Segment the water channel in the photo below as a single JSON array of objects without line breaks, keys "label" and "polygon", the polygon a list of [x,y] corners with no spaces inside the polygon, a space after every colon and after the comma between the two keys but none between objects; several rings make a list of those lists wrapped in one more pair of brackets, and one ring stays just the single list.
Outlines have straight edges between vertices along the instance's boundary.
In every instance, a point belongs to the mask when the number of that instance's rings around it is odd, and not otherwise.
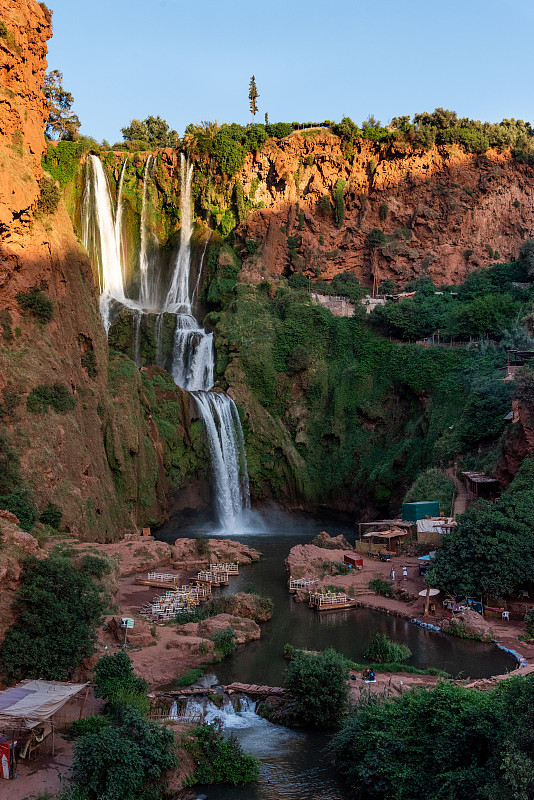
[{"label": "water channel", "polygon": [[[513,658],[493,645],[458,639],[419,628],[405,619],[362,608],[332,613],[319,614],[309,609],[306,603],[296,603],[288,592],[284,561],[293,545],[307,543],[323,529],[334,536],[342,532],[352,544],[355,531],[347,525],[285,514],[272,508],[251,514],[249,532],[231,537],[263,552],[260,562],[241,568],[239,576],[231,579],[231,586],[219,589],[221,593],[244,591],[251,587],[274,600],[273,620],[261,625],[261,640],[238,648],[234,654],[212,669],[221,685],[234,681],[283,686],[286,663],[283,657],[283,646],[288,643],[300,648],[317,650],[333,647],[354,661],[362,662],[367,643],[377,631],[384,632],[393,640],[407,644],[413,652],[408,664],[421,668],[437,667],[459,677],[486,677],[514,669],[516,664]],[[257,757],[262,764],[258,784],[241,787],[209,786],[198,793],[212,800],[342,800],[345,796],[323,751],[329,737],[321,733],[299,732],[272,725],[248,710],[241,713],[225,715],[225,726],[237,735],[245,751]],[[198,535],[212,537],[216,535],[209,523],[181,528],[171,521],[157,532],[156,537],[172,544],[176,538]]]}]

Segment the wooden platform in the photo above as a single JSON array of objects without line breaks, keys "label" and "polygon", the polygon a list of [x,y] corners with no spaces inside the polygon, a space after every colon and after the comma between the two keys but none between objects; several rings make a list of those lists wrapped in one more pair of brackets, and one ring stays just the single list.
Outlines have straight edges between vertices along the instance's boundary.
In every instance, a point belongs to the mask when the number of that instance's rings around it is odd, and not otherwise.
[{"label": "wooden platform", "polygon": [[175,589],[176,583],[167,581],[160,581],[152,579],[146,579],[136,578],[136,584],[148,586],[155,588],[160,588],[164,589],[171,590]]},{"label": "wooden platform", "polygon": [[332,611],[354,608],[358,607],[360,605],[359,600],[351,599],[347,601],[342,603],[334,603],[326,605],[315,605],[310,603],[309,607],[314,609],[319,612]]}]

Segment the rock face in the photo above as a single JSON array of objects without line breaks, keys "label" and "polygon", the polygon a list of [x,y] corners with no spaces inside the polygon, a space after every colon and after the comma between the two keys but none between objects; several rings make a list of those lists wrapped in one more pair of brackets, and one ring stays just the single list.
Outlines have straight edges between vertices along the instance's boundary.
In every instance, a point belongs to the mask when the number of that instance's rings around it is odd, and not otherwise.
[{"label": "rock face", "polygon": [[[455,146],[438,146],[424,152],[399,141],[381,146],[365,140],[358,141],[347,159],[341,139],[320,130],[294,134],[283,140],[269,140],[261,151],[248,155],[244,169],[237,176],[247,195],[255,184],[254,200],[263,202],[266,208],[254,211],[239,229],[241,241],[254,240],[257,250],[246,262],[244,278],[255,282],[300,270],[311,277],[319,274],[327,279],[344,270],[350,270],[366,285],[392,278],[402,286],[416,276],[430,274],[437,285],[460,282],[475,268],[487,266],[495,259],[515,259],[526,232],[534,230],[534,185],[530,168],[514,161],[509,151],[501,153],[491,149],[486,155],[470,154]],[[340,226],[336,225],[333,192],[338,180],[344,180],[344,219]],[[391,240],[378,247],[369,247],[367,237],[372,228],[379,228]],[[296,256],[290,254],[287,239],[291,236],[301,237]]]},{"label": "rock face", "polygon": [[38,181],[41,175],[41,157],[44,150],[43,127],[47,112],[45,99],[42,90],[46,68],[46,43],[51,34],[51,15],[47,9],[33,0],[0,0],[0,19],[6,24],[7,36],[0,36],[0,79],[1,105],[0,146],[2,154],[2,166],[0,182],[0,233],[13,227],[18,231],[26,223],[31,221],[39,192]]},{"label": "rock face", "polygon": [[353,548],[342,534],[335,536],[331,536],[325,531],[321,531],[311,542],[311,544],[325,549],[334,550],[353,550]]},{"label": "rock face", "polygon": [[[168,422],[162,409],[156,410],[159,389],[151,381],[152,374],[141,375],[132,363],[120,357],[109,359],[105,332],[101,321],[91,265],[84,249],[79,244],[62,201],[56,207],[37,206],[40,198],[41,158],[45,148],[44,127],[48,113],[42,90],[46,67],[46,41],[51,36],[50,15],[45,6],[32,0],[0,0],[0,17],[8,32],[0,38],[1,61],[0,146],[0,367],[0,414],[5,431],[0,448],[8,448],[9,459],[20,461],[20,485],[30,489],[41,512],[50,500],[63,511],[62,527],[80,538],[111,541],[151,520],[163,520],[168,488],[167,471],[175,487],[183,483],[183,460],[177,454],[192,442],[180,416],[180,391],[174,386],[160,392],[162,405],[174,407],[164,441],[155,418]],[[51,306],[46,320],[21,304],[20,298],[37,289]],[[34,400],[49,392],[60,392],[67,405],[27,404],[30,394]],[[0,495],[12,491],[1,486]],[[165,382],[155,376],[157,386]]]}]

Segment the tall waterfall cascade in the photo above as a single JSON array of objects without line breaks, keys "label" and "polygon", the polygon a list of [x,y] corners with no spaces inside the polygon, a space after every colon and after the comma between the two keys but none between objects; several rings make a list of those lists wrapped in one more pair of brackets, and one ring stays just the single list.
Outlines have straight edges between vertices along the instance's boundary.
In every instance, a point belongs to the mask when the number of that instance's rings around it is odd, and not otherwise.
[{"label": "tall waterfall cascade", "polygon": [[100,159],[94,155],[88,156],[86,185],[82,205],[83,241],[98,266],[100,287],[100,308],[106,331],[111,327],[113,306],[118,303],[131,309],[134,321],[134,357],[137,364],[141,364],[140,343],[141,316],[146,312],[157,314],[155,329],[158,337],[156,345],[156,360],[161,359],[162,314],[169,313],[176,316],[172,361],[172,374],[176,384],[191,393],[204,424],[212,466],[215,509],[220,529],[226,533],[235,532],[241,526],[243,514],[250,506],[248,478],[244,440],[238,412],[234,402],[227,394],[213,389],[215,364],[213,336],[202,328],[193,314],[193,299],[198,290],[202,265],[209,239],[205,242],[197,279],[191,287],[191,241],[193,232],[192,193],[193,164],[181,153],[181,221],[180,242],[167,287],[162,286],[157,257],[149,257],[148,244],[151,234],[147,220],[150,173],[154,157],[148,156],[144,171],[140,228],[139,287],[136,298],[129,297],[125,287],[125,278],[122,221],[122,191],[126,161],[121,172],[117,194],[117,202],[114,208],[108,179]]}]

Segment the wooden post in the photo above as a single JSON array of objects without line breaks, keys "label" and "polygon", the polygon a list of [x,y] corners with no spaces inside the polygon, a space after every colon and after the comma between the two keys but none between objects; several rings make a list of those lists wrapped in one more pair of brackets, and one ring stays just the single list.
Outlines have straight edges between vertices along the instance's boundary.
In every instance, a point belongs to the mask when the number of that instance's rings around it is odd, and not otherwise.
[{"label": "wooden post", "polygon": [[81,720],[85,704],[86,703],[89,691],[89,684],[86,688],[85,697],[84,695],[80,709],[79,720]]},{"label": "wooden post", "polygon": [[51,722],[52,730],[52,756],[55,756],[55,727],[54,722]]}]

